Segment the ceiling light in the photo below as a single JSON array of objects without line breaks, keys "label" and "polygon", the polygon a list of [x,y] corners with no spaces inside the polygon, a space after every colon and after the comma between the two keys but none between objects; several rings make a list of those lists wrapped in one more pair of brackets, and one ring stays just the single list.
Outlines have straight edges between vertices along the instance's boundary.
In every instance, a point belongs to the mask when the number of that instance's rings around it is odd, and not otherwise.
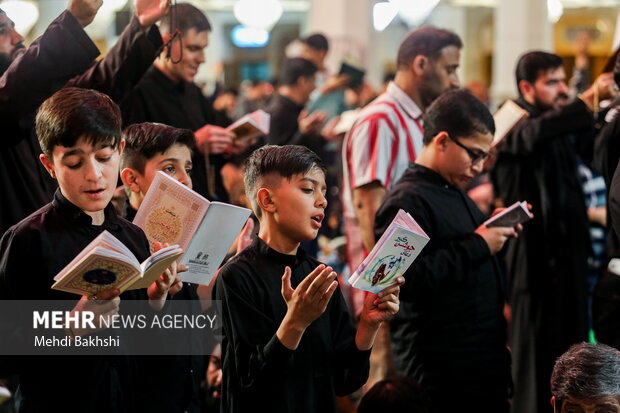
[{"label": "ceiling light", "polygon": [[236,19],[241,23],[246,26],[260,29],[269,30],[275,25],[282,15],[283,9],[282,5],[279,0],[239,0],[234,6],[233,12]]},{"label": "ceiling light", "polygon": [[16,31],[22,35],[27,35],[36,23],[39,17],[39,10],[37,5],[29,1],[19,0],[8,0],[0,3],[0,8],[5,11],[6,15],[14,22]]},{"label": "ceiling light", "polygon": [[375,4],[373,8],[373,26],[376,31],[383,31],[391,22],[398,13],[398,8],[394,4],[387,2]]}]

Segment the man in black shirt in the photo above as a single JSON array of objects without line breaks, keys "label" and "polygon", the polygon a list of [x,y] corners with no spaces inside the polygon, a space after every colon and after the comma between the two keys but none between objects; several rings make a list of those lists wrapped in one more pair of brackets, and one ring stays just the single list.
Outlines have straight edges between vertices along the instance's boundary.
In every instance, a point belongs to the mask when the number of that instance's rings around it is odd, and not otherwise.
[{"label": "man in black shirt", "polygon": [[[45,101],[37,115],[36,128],[42,150],[41,163],[59,185],[53,201],[8,230],[0,241],[0,298],[16,300],[75,300],[75,295],[51,289],[54,277],[97,236],[106,230],[119,239],[141,261],[149,256],[148,242],[142,230],[117,216],[110,202],[117,182],[119,159],[124,146],[120,133],[120,111],[110,98],[98,92],[75,88],[64,88]],[[130,358],[120,356],[48,357],[4,359],[0,365],[0,373],[17,373],[20,379],[19,398],[20,412],[58,411],[71,412],[132,412],[137,408],[132,390],[136,385],[136,373]],[[145,291],[141,290],[128,291],[122,295],[122,299],[149,299],[150,306],[157,311],[163,308],[170,286],[179,280],[175,270],[169,269]],[[99,299],[112,300],[101,304],[100,315],[114,302],[117,310],[119,289],[110,289],[97,295]],[[72,335],[84,335],[103,329],[97,325],[95,330],[71,330]],[[73,310],[83,308],[88,297],[83,297]],[[70,398],[60,397],[70,393]]]},{"label": "man in black shirt", "polygon": [[301,146],[264,146],[253,153],[246,163],[245,180],[247,194],[260,221],[259,238],[222,268],[216,282],[216,298],[222,300],[222,319],[224,337],[222,345],[223,374],[222,393],[222,412],[253,412],[259,405],[262,410],[272,412],[336,412],[336,396],[348,395],[364,384],[368,376],[370,350],[380,324],[398,311],[399,285],[405,281],[400,276],[398,283],[377,294],[367,294],[357,333],[353,327],[334,272],[307,255],[299,247],[300,242],[311,240],[316,236],[324,217],[326,188],[324,167],[316,154]]},{"label": "man in black shirt", "polygon": [[42,102],[63,86],[72,86],[96,89],[119,101],[130,91],[153,61],[157,50],[161,45],[161,37],[154,23],[167,12],[166,1],[135,0],[136,13],[116,44],[102,60],[93,63],[100,52],[83,29],[93,20],[101,2],[90,0],[70,0],[66,11],[53,21],[43,35],[24,50],[21,46],[20,37],[5,13],[0,12],[0,45],[7,36],[12,40],[12,48],[1,47],[0,57],[11,63],[0,79],[0,125],[3,135],[0,145],[0,197],[3,201],[0,205],[0,235],[13,225],[50,201],[57,186],[38,162],[40,151],[33,129],[36,109]]},{"label": "man in black shirt", "polygon": [[[121,104],[124,125],[145,122],[156,122],[194,131],[196,140],[196,150],[193,156],[193,189],[207,198],[227,201],[228,197],[219,171],[226,161],[223,154],[230,149],[234,135],[220,126],[214,125],[214,113],[211,104],[194,81],[198,69],[205,61],[204,50],[208,45],[211,26],[204,13],[190,4],[182,3],[171,7],[170,15],[176,16],[177,27],[171,27],[169,20],[164,20],[160,27],[164,42],[172,41],[162,52],[133,91]],[[172,38],[177,28],[181,31],[179,37]]]},{"label": "man in black shirt", "polygon": [[508,238],[516,236],[519,228],[488,228],[481,223],[486,218],[464,191],[470,181],[482,170],[483,162],[488,156],[495,127],[492,116],[483,104],[466,91],[451,91],[439,97],[430,107],[425,118],[424,145],[419,156],[390,191],[377,213],[375,223],[375,234],[378,239],[401,208],[409,213],[430,237],[429,243],[406,273],[407,283],[401,290],[401,312],[389,322],[396,367],[399,374],[414,377],[426,389],[433,403],[432,412],[455,412],[469,406],[479,412],[497,413],[508,412],[508,399],[510,383],[510,358],[506,345],[506,323],[503,316],[504,287],[496,256]]}]

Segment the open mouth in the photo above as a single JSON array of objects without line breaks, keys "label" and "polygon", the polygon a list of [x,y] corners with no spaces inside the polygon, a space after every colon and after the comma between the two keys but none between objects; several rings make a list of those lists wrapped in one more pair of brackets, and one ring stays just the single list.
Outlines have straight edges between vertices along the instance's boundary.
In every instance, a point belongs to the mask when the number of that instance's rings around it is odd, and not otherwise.
[{"label": "open mouth", "polygon": [[316,227],[319,228],[321,227],[322,220],[324,219],[324,215],[320,214],[321,215],[312,216],[311,219],[315,224]]},{"label": "open mouth", "polygon": [[99,196],[103,193],[105,189],[93,189],[95,190],[91,190],[83,191],[87,194],[93,197],[95,197]]}]

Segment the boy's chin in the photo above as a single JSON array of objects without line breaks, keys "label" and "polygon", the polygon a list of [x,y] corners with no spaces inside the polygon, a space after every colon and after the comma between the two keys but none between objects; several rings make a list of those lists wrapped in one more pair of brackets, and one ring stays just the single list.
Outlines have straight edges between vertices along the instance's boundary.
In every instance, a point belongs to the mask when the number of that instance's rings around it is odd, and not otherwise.
[{"label": "boy's chin", "polygon": [[98,212],[104,210],[111,201],[112,197],[107,195],[95,200],[89,199],[80,199],[76,206],[82,210],[86,212],[92,212],[90,213]]}]

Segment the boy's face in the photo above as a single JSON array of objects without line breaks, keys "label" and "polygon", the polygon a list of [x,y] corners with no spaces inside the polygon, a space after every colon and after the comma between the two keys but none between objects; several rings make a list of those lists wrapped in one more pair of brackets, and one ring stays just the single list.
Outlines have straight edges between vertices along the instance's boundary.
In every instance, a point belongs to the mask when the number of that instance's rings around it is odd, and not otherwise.
[{"label": "boy's face", "polygon": [[437,172],[447,181],[452,185],[461,189],[465,190],[473,178],[483,170],[484,162],[491,148],[491,144],[493,136],[489,133],[484,134],[477,132],[466,138],[450,137],[444,132],[441,133],[444,134],[443,142],[439,144],[441,151],[438,155]]},{"label": "boy's face", "polygon": [[51,155],[51,159],[44,154],[40,155],[41,162],[53,178],[57,179],[61,192],[70,202],[86,212],[95,212],[102,211],[110,202],[115,191],[119,170],[119,161],[125,142],[121,141],[119,148],[114,149],[109,145],[92,145],[80,137],[75,145],[71,147],[55,146]]},{"label": "boy's face", "polygon": [[308,173],[295,175],[289,180],[285,178],[280,178],[280,185],[270,190],[274,209],[274,219],[277,224],[277,231],[293,242],[304,242],[314,239],[317,235],[322,223],[327,202],[325,195],[326,191],[325,174],[318,168],[312,168]]},{"label": "boy's face", "polygon": [[143,174],[136,174],[136,182],[140,189],[140,191],[144,196],[147,192],[158,171],[162,171],[192,189],[192,181],[190,175],[192,169],[191,150],[185,145],[175,144],[163,153],[159,154],[147,161]]}]

